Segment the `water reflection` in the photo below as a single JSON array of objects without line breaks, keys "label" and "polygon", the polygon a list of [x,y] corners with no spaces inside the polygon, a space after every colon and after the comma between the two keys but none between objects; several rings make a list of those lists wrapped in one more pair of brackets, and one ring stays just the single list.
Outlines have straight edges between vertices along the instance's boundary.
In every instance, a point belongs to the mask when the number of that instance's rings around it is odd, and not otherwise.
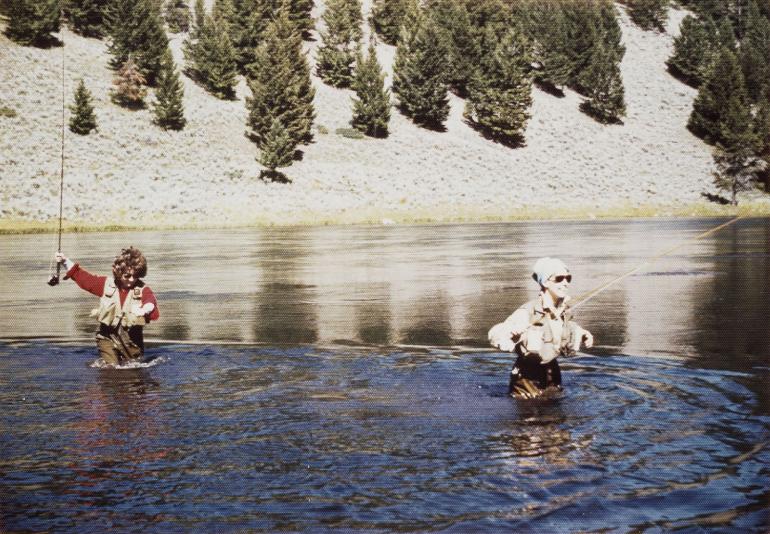
[{"label": "water reflection", "polygon": [[159,438],[167,430],[158,397],[154,394],[160,387],[146,369],[97,369],[95,382],[85,384],[83,391],[75,396],[80,404],[80,415],[70,428],[74,435],[65,454],[68,462],[61,467],[67,475],[58,477],[62,499],[70,503],[73,520],[78,521],[95,514],[99,516],[105,513],[99,509],[112,508],[114,514],[127,502],[152,502],[156,497],[142,493],[143,482],[153,477],[148,467],[156,462],[165,460],[171,452],[170,448],[159,446]]},{"label": "water reflection", "polygon": [[[713,220],[624,221],[620,222],[574,222],[398,227],[286,228],[251,231],[164,232],[65,235],[65,248],[92,272],[107,272],[116,249],[131,243],[143,249],[151,262],[147,282],[159,296],[162,319],[148,327],[146,337],[198,342],[215,341],[331,344],[340,341],[381,345],[394,343],[486,346],[486,331],[538,292],[527,274],[536,257],[553,254],[564,259],[575,275],[571,292],[578,296],[646,261],[652,256],[717,224]],[[676,355],[723,353],[725,344],[752,360],[768,356],[767,313],[762,295],[768,294],[768,225],[762,220],[746,220],[686,247],[612,286],[577,311],[576,320],[594,333],[601,351]],[[95,327],[88,314],[96,301],[68,282],[52,289],[44,285],[48,262],[40,256],[46,236],[0,236],[3,249],[0,265],[10,276],[0,278],[0,336],[5,337],[92,337]]]}]

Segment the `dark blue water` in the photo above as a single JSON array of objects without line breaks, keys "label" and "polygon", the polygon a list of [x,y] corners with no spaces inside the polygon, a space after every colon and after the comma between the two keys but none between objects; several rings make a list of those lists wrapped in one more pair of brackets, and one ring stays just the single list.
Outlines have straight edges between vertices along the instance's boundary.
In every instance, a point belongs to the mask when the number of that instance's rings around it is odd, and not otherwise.
[{"label": "dark blue water", "polygon": [[151,263],[148,281],[158,295],[163,317],[146,331],[149,338],[172,340],[150,343],[151,365],[134,369],[96,368],[87,313],[94,299],[70,286],[44,287],[46,267],[35,264],[35,248],[46,242],[42,236],[0,236],[4,280],[0,327],[0,531],[155,532],[224,531],[355,531],[692,532],[766,532],[770,525],[770,348],[766,274],[770,271],[770,231],[765,220],[741,221],[721,234],[683,247],[675,256],[625,280],[578,310],[577,320],[595,333],[599,348],[562,362],[566,390],[561,396],[522,402],[505,396],[511,356],[485,349],[485,331],[531,293],[526,270],[531,260],[571,235],[561,254],[575,273],[574,294],[580,294],[654,254],[718,224],[718,220],[318,229],[287,229],[255,232],[118,234],[71,236],[82,262],[97,271],[109,250],[130,237],[147,252]]}]

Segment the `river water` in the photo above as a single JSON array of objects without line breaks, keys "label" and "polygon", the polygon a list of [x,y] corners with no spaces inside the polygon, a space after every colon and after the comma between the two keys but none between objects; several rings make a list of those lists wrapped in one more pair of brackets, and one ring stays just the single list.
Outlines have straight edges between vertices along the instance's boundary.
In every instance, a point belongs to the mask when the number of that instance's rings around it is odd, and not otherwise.
[{"label": "river water", "polygon": [[49,235],[0,236],[0,531],[157,532],[288,530],[426,531],[657,532],[668,531],[767,532],[770,527],[770,281],[770,220],[748,218],[686,245],[618,282],[576,310],[576,321],[593,332],[598,347],[561,362],[566,390],[560,396],[528,402],[505,396],[511,356],[486,347],[486,330],[537,293],[528,269],[542,254],[562,257],[574,275],[572,295],[580,295],[724,221],[706,219],[311,228],[64,235],[63,250],[93,272],[105,274],[121,246],[136,245],[149,259],[147,282],[158,296],[162,319],[146,328],[151,365],[131,370],[96,367],[91,311],[97,300],[67,281],[52,289],[45,284],[56,238]]}]

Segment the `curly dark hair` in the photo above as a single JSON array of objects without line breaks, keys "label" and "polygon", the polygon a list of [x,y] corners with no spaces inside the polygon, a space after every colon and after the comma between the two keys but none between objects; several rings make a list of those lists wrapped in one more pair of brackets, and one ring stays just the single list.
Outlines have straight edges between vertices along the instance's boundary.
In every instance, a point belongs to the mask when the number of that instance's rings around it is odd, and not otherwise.
[{"label": "curly dark hair", "polygon": [[137,279],[142,278],[147,275],[147,262],[145,256],[137,249],[132,246],[131,247],[122,249],[120,254],[115,259],[112,268],[116,278],[120,277],[125,273],[132,271]]}]

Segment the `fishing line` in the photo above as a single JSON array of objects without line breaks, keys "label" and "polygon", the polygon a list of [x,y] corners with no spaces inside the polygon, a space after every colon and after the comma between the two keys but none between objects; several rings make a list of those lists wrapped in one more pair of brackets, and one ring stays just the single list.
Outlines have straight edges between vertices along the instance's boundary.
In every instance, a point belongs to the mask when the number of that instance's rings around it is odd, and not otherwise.
[{"label": "fishing line", "polygon": [[633,274],[641,269],[670,254],[676,250],[690,243],[707,236],[735,223],[743,217],[737,216],[731,220],[708,230],[694,237],[684,241],[656,255],[623,274],[598,287],[583,294],[576,298],[576,302],[569,307],[573,310],[587,302],[611,286],[620,281]]}]

